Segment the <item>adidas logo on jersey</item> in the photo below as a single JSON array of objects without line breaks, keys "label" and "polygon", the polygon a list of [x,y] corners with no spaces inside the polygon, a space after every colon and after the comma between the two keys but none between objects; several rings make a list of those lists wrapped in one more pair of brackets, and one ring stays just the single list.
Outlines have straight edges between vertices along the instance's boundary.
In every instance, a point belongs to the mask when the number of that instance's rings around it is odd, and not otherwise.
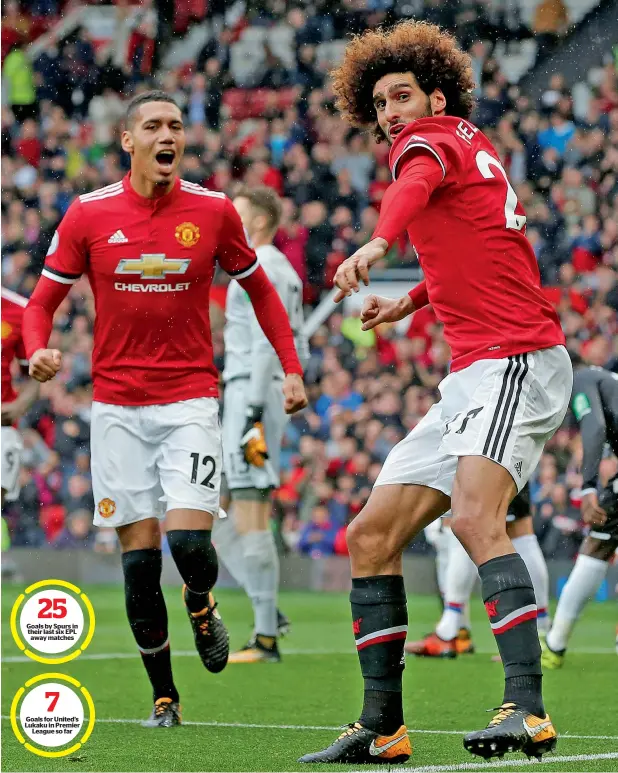
[{"label": "adidas logo on jersey", "polygon": [[523,462],[519,461],[514,464],[514,467],[519,477],[521,477],[522,463]]},{"label": "adidas logo on jersey", "polygon": [[108,244],[114,244],[127,243],[128,241],[127,237],[123,233],[121,230],[117,230],[108,240]]}]

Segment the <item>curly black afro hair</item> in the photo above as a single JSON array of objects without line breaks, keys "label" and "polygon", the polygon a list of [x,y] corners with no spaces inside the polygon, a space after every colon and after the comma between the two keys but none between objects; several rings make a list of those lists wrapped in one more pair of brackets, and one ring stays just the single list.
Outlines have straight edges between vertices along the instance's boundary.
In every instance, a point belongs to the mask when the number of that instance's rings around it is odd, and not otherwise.
[{"label": "curly black afro hair", "polygon": [[346,120],[354,126],[371,129],[376,140],[380,141],[384,138],[377,122],[373,99],[373,88],[378,80],[388,74],[396,72],[412,72],[421,89],[429,95],[437,88],[441,89],[446,99],[446,114],[468,119],[474,106],[473,90],[475,85],[469,55],[460,49],[454,37],[436,25],[406,19],[390,29],[369,30],[353,38],[346,48],[342,64],[332,71],[333,89],[336,95],[336,106]]}]

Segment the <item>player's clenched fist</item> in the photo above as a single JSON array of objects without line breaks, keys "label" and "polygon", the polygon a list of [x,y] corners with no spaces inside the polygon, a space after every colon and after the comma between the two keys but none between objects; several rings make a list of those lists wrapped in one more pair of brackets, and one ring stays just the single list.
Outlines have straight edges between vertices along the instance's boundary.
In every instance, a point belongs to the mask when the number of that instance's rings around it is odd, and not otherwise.
[{"label": "player's clenched fist", "polygon": [[369,330],[382,323],[391,323],[399,321],[409,315],[414,311],[414,305],[411,299],[408,295],[395,300],[374,295],[368,295],[364,301],[360,316],[363,330]]},{"label": "player's clenched fist", "polygon": [[369,270],[372,265],[384,257],[388,248],[386,240],[378,237],[365,245],[344,261],[338,268],[333,282],[339,290],[334,299],[335,304],[353,292],[358,292],[360,280],[367,286],[369,282]]},{"label": "player's clenched fist", "polygon": [[297,374],[288,374],[285,378],[283,386],[283,392],[285,400],[285,413],[290,414],[298,412],[307,406],[308,402],[303,381],[301,376]]},{"label": "player's clenched fist", "polygon": [[43,383],[53,378],[61,368],[62,362],[62,353],[56,349],[38,349],[32,356],[29,361],[29,375],[36,380]]}]

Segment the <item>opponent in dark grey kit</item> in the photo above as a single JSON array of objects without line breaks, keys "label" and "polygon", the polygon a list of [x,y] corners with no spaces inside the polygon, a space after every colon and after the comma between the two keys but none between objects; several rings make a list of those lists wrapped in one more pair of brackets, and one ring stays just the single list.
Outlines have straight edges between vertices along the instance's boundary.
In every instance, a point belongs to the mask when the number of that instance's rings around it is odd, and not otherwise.
[{"label": "opponent in dark grey kit", "polygon": [[575,624],[588,601],[595,596],[607,573],[609,563],[618,546],[618,476],[615,464],[607,485],[599,487],[600,468],[606,443],[618,457],[618,375],[602,368],[585,366],[578,358],[574,363],[574,381],[571,407],[580,428],[583,445],[581,507],[583,519],[591,528],[583,542],[575,565],[561,595],[551,629],[547,636],[542,661],[544,668],[554,669],[562,667],[569,638]]}]

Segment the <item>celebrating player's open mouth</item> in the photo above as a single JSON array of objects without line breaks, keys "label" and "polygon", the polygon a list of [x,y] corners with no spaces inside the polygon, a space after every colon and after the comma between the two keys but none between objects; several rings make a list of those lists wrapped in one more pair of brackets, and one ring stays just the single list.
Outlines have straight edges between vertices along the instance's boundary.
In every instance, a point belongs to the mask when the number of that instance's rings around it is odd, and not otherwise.
[{"label": "celebrating player's open mouth", "polygon": [[400,122],[399,122],[389,128],[388,132],[389,138],[393,139],[405,128],[405,124]]},{"label": "celebrating player's open mouth", "polygon": [[176,151],[170,148],[166,148],[158,151],[155,156],[155,159],[160,172],[166,175],[172,174],[175,170]]}]

